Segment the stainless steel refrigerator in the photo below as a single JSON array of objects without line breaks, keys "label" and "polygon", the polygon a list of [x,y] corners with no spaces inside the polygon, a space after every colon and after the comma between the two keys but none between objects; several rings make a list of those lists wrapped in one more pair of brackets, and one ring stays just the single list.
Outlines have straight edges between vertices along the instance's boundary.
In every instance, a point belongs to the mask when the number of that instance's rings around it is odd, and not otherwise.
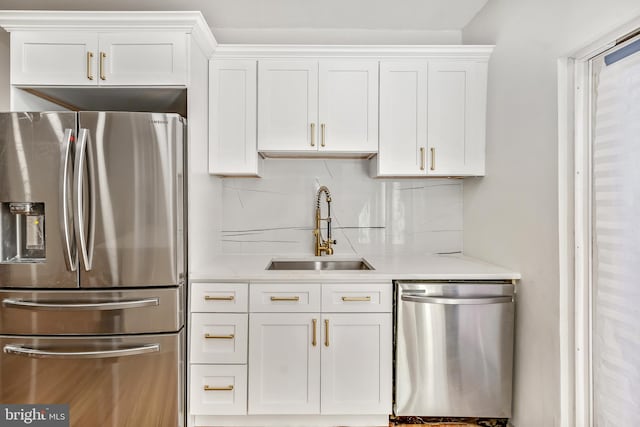
[{"label": "stainless steel refrigerator", "polygon": [[106,112],[49,112],[41,113],[0,113],[0,404],[69,404],[71,426],[184,426],[184,348],[185,216],[184,149],[185,121],[175,114]]}]

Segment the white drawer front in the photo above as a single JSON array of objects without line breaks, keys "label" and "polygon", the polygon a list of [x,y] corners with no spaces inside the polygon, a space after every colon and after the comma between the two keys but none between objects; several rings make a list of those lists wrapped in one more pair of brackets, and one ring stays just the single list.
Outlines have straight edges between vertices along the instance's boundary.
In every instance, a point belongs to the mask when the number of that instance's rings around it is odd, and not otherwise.
[{"label": "white drawer front", "polygon": [[248,308],[248,283],[191,283],[191,289],[190,312],[247,312]]},{"label": "white drawer front", "polygon": [[320,312],[320,284],[257,284],[250,287],[250,312]]},{"label": "white drawer front", "polygon": [[390,282],[384,284],[325,284],[322,288],[322,312],[392,312],[392,286]]},{"label": "white drawer front", "polygon": [[247,365],[190,365],[190,414],[195,415],[245,415],[247,411]]},{"label": "white drawer front", "polygon": [[191,318],[191,326],[190,363],[233,363],[242,364],[247,362],[248,330],[248,314],[222,314],[192,313]]}]

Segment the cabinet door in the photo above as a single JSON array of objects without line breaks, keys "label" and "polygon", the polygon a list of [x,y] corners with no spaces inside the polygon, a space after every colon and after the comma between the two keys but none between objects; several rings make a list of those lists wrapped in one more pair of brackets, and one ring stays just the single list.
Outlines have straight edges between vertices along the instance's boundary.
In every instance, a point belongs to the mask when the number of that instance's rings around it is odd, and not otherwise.
[{"label": "cabinet door", "polygon": [[162,32],[122,33],[99,33],[99,46],[98,69],[100,85],[131,85],[146,86],[169,85],[187,85],[187,37],[185,33]]},{"label": "cabinet door", "polygon": [[210,107],[209,172],[213,174],[225,175],[256,176],[258,172],[258,158],[256,142],[257,74],[257,62],[253,60],[215,60],[210,62]]},{"label": "cabinet door", "polygon": [[323,314],[322,323],[321,410],[322,414],[387,414],[391,412],[392,392],[392,340],[391,313],[382,314]]},{"label": "cabinet door", "polygon": [[319,314],[306,313],[268,314],[252,314],[250,316],[249,361],[249,414],[320,414],[320,357]]},{"label": "cabinet door", "polygon": [[318,95],[318,62],[314,60],[308,61],[290,61],[265,60],[259,61],[258,70],[258,147],[260,151],[302,152],[317,150],[316,136],[318,131],[317,121]]},{"label": "cabinet door", "polygon": [[98,49],[98,41],[97,34],[92,32],[26,32],[18,31],[11,33],[11,84],[16,85],[72,85],[76,86],[97,85],[98,79],[97,61]]},{"label": "cabinet door", "polygon": [[459,175],[484,175],[485,114],[486,104],[486,65],[468,61],[431,61],[429,65],[428,92],[428,128],[429,160],[428,175],[440,176]]},{"label": "cabinet door", "polygon": [[427,122],[427,60],[415,60],[411,61],[380,61],[380,131],[379,152],[377,162],[378,167],[377,174],[381,176],[413,176],[426,174]]},{"label": "cabinet door", "polygon": [[319,93],[320,151],[337,152],[378,152],[378,60],[370,60],[350,61],[322,60],[319,64]]}]

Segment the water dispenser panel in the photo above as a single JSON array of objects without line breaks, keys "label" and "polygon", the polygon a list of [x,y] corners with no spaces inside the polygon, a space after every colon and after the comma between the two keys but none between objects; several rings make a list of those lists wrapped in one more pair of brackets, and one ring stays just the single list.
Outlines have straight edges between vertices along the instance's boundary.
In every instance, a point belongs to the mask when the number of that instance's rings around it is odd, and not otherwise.
[{"label": "water dispenser panel", "polygon": [[0,207],[0,237],[2,244],[0,248],[0,263],[41,263],[46,261],[45,207],[43,202],[1,202]]}]

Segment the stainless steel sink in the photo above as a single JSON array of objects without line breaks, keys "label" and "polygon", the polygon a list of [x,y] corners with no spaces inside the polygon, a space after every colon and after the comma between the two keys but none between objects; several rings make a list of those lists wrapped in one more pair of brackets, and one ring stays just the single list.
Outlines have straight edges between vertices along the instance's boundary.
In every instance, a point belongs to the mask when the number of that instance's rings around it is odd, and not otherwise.
[{"label": "stainless steel sink", "polygon": [[333,270],[375,270],[365,259],[345,260],[281,260],[273,259],[266,269],[269,270],[314,270],[318,271]]}]

